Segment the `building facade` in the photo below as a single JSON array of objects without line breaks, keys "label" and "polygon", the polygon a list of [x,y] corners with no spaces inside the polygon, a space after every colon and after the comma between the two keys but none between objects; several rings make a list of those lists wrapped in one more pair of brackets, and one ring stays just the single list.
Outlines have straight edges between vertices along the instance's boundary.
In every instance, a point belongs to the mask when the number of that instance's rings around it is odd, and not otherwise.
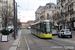
[{"label": "building facade", "polygon": [[[59,19],[57,23],[59,23],[57,24],[63,27],[61,28],[69,28],[71,30],[75,30],[75,0],[57,0],[57,6],[58,10],[57,13],[58,11],[57,15],[58,19]],[[59,16],[59,14],[60,14],[60,15]]]},{"label": "building facade", "polygon": [[31,27],[31,23],[32,25],[34,21],[30,20],[27,22],[21,22],[21,26],[19,27],[24,28],[26,28]]},{"label": "building facade", "polygon": [[44,6],[38,6],[40,7],[36,10],[35,14],[35,18],[36,18],[35,22],[38,22],[40,20],[40,16],[41,10],[43,7]]},{"label": "building facade", "polygon": [[56,5],[53,3],[47,3],[46,6],[45,6],[41,9],[40,18],[42,20],[47,20],[47,19],[52,21],[53,23],[53,17],[52,17],[54,12],[56,11]]},{"label": "building facade", "polygon": [[[42,8],[38,7],[41,9],[37,9],[36,13],[35,11],[36,16],[35,14],[36,18],[36,21],[42,20],[51,20],[52,22],[52,26],[54,26],[54,22],[56,21],[53,21],[53,15],[56,11],[57,7],[54,3],[47,3],[46,5],[41,7]],[[39,19],[40,20],[38,20],[38,19]]]}]

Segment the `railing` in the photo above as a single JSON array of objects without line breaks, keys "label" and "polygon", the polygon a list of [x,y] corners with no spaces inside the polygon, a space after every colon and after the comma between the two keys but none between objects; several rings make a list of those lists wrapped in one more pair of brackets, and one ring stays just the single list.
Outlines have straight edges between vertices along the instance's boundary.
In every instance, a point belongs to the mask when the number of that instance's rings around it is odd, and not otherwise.
[{"label": "railing", "polygon": [[69,5],[75,2],[75,0],[71,0],[70,2],[69,0]]},{"label": "railing", "polygon": [[61,0],[61,2],[64,2],[66,0]]},{"label": "railing", "polygon": [[75,0],[69,0],[69,3],[75,2]]},{"label": "railing", "polygon": [[68,9],[68,12],[72,12],[73,10],[73,9],[72,7],[69,11]]},{"label": "railing", "polygon": [[65,14],[69,13],[67,12],[69,11],[65,11]]},{"label": "railing", "polygon": [[66,3],[65,6],[68,6],[69,4],[70,3]]}]

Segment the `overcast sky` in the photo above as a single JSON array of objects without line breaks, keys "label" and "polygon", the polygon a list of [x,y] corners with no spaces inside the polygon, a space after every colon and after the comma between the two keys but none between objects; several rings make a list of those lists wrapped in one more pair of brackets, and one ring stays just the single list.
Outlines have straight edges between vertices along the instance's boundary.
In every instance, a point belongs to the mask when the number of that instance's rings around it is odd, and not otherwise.
[{"label": "overcast sky", "polygon": [[51,3],[49,2],[54,3],[56,4],[56,0],[16,0],[16,1],[20,7],[18,7],[18,17],[21,21],[22,22],[27,22],[29,20],[35,20],[35,12],[39,6],[45,6],[47,2],[48,3]]}]

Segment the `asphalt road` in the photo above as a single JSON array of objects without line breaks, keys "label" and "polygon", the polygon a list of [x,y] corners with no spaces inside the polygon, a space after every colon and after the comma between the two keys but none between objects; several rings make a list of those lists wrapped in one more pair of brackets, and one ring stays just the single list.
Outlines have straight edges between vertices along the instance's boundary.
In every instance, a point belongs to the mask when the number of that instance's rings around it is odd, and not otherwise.
[{"label": "asphalt road", "polygon": [[31,34],[31,31],[27,29],[22,29],[22,30],[21,34],[22,32],[21,36],[19,44],[20,44],[17,49],[18,50],[75,50],[75,40],[74,42],[75,36],[74,38],[75,35],[73,35],[73,38],[66,38],[68,37],[62,38],[58,38],[58,36],[53,36],[52,39],[41,39]]}]

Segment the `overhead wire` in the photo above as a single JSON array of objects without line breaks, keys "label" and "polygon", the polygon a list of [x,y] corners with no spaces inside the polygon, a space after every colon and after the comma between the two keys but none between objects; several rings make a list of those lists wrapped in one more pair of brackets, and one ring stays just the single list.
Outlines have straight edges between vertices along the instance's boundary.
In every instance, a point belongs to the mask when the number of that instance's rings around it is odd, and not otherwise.
[{"label": "overhead wire", "polygon": [[28,12],[29,5],[29,1],[31,0],[28,0],[27,9]]}]

